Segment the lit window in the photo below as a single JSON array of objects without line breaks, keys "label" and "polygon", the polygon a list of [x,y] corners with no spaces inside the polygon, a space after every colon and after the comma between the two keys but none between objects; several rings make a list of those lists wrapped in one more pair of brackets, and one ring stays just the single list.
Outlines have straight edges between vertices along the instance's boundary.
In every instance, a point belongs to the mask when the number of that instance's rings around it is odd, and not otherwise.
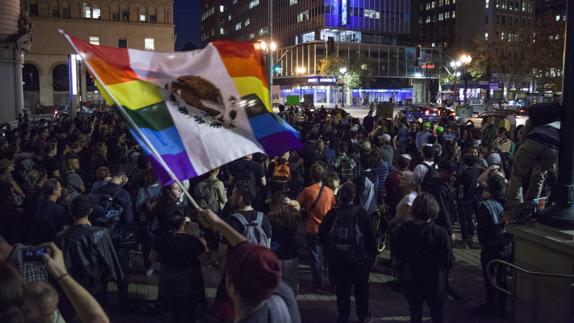
[{"label": "lit window", "polygon": [[488,10],[489,6],[489,0],[485,0],[485,8],[487,8]]},{"label": "lit window", "polygon": [[443,13],[439,13],[438,15],[438,19],[439,21],[443,21],[444,20],[444,16]]},{"label": "lit window", "polygon": [[374,19],[380,19],[380,13],[377,11],[370,9],[365,9],[364,12],[364,17]]},{"label": "lit window", "polygon": [[455,11],[452,11],[452,17],[454,20],[455,16],[456,18]]},{"label": "lit window", "polygon": [[450,11],[448,11],[444,13],[444,18],[446,19],[450,18]]},{"label": "lit window", "polygon": [[251,9],[256,6],[259,5],[259,0],[251,0],[249,4],[249,9]]},{"label": "lit window", "polygon": [[228,15],[228,21],[231,21],[232,18],[231,15]]},{"label": "lit window", "polygon": [[224,11],[224,6],[222,5],[220,5],[220,12],[223,13]]},{"label": "lit window", "polygon": [[220,35],[224,35],[225,33],[224,27],[223,29],[221,26],[220,31]]},{"label": "lit window", "polygon": [[431,4],[431,8],[433,8],[434,10],[435,6],[435,1],[432,1]]},{"label": "lit window", "polygon": [[144,41],[144,49],[147,50],[155,50],[155,42],[153,38],[145,38]]},{"label": "lit window", "polygon": [[485,40],[489,40],[488,39],[489,34],[488,33],[484,33],[484,36]]},{"label": "lit window", "polygon": [[146,20],[146,15],[142,14],[140,14],[139,17],[139,21],[141,22],[145,22]]},{"label": "lit window", "polygon": [[92,13],[92,19],[100,19],[101,15],[101,13],[100,8],[93,8]]},{"label": "lit window", "polygon": [[245,21],[244,26],[246,26],[250,25],[250,20],[248,17]]},{"label": "lit window", "polygon": [[293,5],[297,4],[298,2],[298,0],[290,0],[289,2],[290,6]]},{"label": "lit window", "polygon": [[505,33],[503,32],[501,32],[501,38],[499,39],[504,40],[505,40]]},{"label": "lit window", "polygon": [[249,39],[254,39],[255,38],[255,34],[252,33],[249,35]]},{"label": "lit window", "polygon": [[560,15],[557,15],[555,18],[556,21],[560,21],[561,17]]},{"label": "lit window", "polygon": [[95,36],[90,36],[89,39],[89,43],[93,45],[100,45],[99,37]]},{"label": "lit window", "polygon": [[240,21],[239,24],[238,22],[235,26],[235,29],[236,31],[241,29],[242,28],[241,23]]},{"label": "lit window", "polygon": [[302,22],[309,19],[309,11],[307,10],[298,14],[297,18],[297,22]]},{"label": "lit window", "polygon": [[91,8],[88,4],[84,3],[82,13],[83,11],[83,17],[88,19],[91,18]]}]

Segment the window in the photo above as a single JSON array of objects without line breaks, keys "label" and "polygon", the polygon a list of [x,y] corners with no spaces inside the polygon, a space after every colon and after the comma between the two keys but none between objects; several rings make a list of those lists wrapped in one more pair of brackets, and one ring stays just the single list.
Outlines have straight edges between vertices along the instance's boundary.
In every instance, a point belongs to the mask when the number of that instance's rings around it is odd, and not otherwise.
[{"label": "window", "polygon": [[118,47],[121,48],[127,48],[128,44],[127,39],[125,38],[121,39],[119,39],[118,42]]},{"label": "window", "polygon": [[89,39],[89,43],[93,45],[100,45],[99,37],[95,36],[90,36]]},{"label": "window", "polygon": [[488,36],[490,35],[486,32],[485,34],[484,32],[484,37],[487,42],[488,40]]},{"label": "window", "polygon": [[122,10],[122,21],[129,21],[130,19],[130,15],[129,8],[125,8],[123,9]]},{"label": "window", "polygon": [[266,27],[262,28],[259,31],[259,35],[261,36],[267,34],[268,34],[268,28]]},{"label": "window", "polygon": [[298,0],[289,0],[289,4],[290,6],[294,5],[298,3]]},{"label": "window", "polygon": [[244,26],[246,26],[250,25],[250,20],[251,19],[247,18],[244,23]]},{"label": "window", "polygon": [[101,15],[101,11],[99,7],[94,7],[92,10],[92,19],[100,19]]},{"label": "window", "polygon": [[139,21],[141,22],[145,22],[146,20],[146,15],[144,14],[140,14],[139,17]]},{"label": "window", "polygon": [[224,35],[225,33],[225,31],[223,27],[220,27],[220,32],[219,30],[220,34],[220,35]]},{"label": "window", "polygon": [[485,0],[485,8],[488,9],[489,7],[489,3],[490,1],[489,0]]},{"label": "window", "polygon": [[235,30],[237,31],[241,29],[242,27],[241,22],[237,23],[235,26]]},{"label": "window", "polygon": [[297,22],[302,22],[309,19],[309,11],[307,10],[302,12],[297,15]]},{"label": "window", "polygon": [[150,15],[148,18],[150,23],[157,23],[157,15]]},{"label": "window", "polygon": [[71,18],[70,4],[67,2],[63,2],[62,5],[62,18]]},{"label": "window", "polygon": [[223,13],[224,11],[224,6],[222,5],[220,5],[220,12]]},{"label": "window", "polygon": [[251,9],[256,6],[259,5],[259,0],[251,0],[249,4],[249,9]]},{"label": "window", "polygon": [[452,17],[454,20],[455,16],[456,18],[455,11],[452,11]]},{"label": "window", "polygon": [[231,21],[232,18],[231,15],[228,15],[228,21]]},{"label": "window", "polygon": [[484,20],[484,24],[487,25],[489,20],[487,15],[486,17],[485,15]]},{"label": "window", "polygon": [[505,40],[505,33],[503,32],[501,32],[500,40],[501,38],[501,40]]},{"label": "window", "polygon": [[60,16],[60,12],[59,8],[52,8],[51,17],[54,18],[59,18]]},{"label": "window", "polygon": [[377,11],[370,9],[365,9],[364,12],[364,17],[367,18],[376,19],[380,19],[380,13]]},{"label": "window", "polygon": [[450,18],[450,11],[448,11],[444,13],[444,18],[446,19]]},{"label": "window", "polygon": [[145,38],[144,41],[144,49],[147,50],[151,50],[151,51],[155,50],[155,42],[153,38]]},{"label": "window", "polygon": [[90,19],[91,17],[91,8],[88,4],[84,3],[83,5],[82,14],[83,18],[87,18]]},{"label": "window", "polygon": [[32,0],[29,6],[30,16],[38,16],[39,12],[38,8],[38,4],[36,0]]},{"label": "window", "polygon": [[443,13],[439,13],[438,15],[438,19],[439,21],[443,21],[444,19],[444,14]]},{"label": "window", "polygon": [[251,33],[248,38],[250,39],[254,39],[255,38],[255,34]]},{"label": "window", "polygon": [[561,17],[560,15],[556,15],[556,16],[555,20],[558,21],[560,21]]}]

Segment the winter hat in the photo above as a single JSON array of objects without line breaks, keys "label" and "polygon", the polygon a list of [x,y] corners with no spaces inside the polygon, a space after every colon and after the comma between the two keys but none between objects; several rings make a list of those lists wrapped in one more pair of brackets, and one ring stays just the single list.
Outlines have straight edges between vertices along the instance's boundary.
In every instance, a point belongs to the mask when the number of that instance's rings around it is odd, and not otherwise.
[{"label": "winter hat", "polygon": [[244,299],[254,303],[260,302],[266,299],[271,295],[278,285],[281,279],[281,269],[276,256],[271,250],[262,246],[247,242],[244,242],[234,248],[230,254],[229,259],[227,272],[229,281],[239,295]]},{"label": "winter hat", "polygon": [[500,154],[495,152],[488,155],[486,160],[489,166],[492,165],[501,165],[502,163],[502,159],[500,155]]}]

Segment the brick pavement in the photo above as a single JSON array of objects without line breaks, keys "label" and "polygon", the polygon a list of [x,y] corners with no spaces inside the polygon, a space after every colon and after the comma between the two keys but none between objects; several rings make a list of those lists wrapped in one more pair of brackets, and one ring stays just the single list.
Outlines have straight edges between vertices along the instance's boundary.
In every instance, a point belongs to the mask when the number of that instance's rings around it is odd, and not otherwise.
[{"label": "brick pavement", "polygon": [[[456,259],[455,266],[451,273],[451,287],[465,298],[465,302],[457,304],[447,302],[446,312],[449,322],[463,322],[476,323],[489,322],[496,323],[510,321],[480,317],[473,314],[472,309],[482,304],[484,297],[484,291],[482,275],[480,267],[480,250],[476,248],[468,250],[456,245],[454,251]],[[384,283],[392,279],[389,269],[382,265],[377,265],[373,270],[370,276],[370,309],[375,318],[375,322],[409,322],[409,317],[408,305],[403,294],[395,291]],[[335,293],[324,292],[318,293],[310,288],[311,275],[304,250],[302,250],[300,265],[300,277],[301,284],[300,293],[297,298],[304,323],[330,323],[335,321],[337,317]],[[143,323],[168,322],[168,317],[164,315],[153,315],[148,312],[143,305],[157,299],[157,275],[148,278],[140,271],[130,276],[130,295],[140,301],[138,308],[127,314],[121,314],[112,308],[108,310],[114,322],[139,322]],[[210,302],[215,294],[215,288],[220,277],[217,269],[212,266],[204,266],[204,275],[206,282],[206,293]],[[139,256],[132,256],[134,267],[138,268]],[[425,308],[424,317],[430,321],[429,310]],[[381,257],[388,258],[386,251]],[[352,318],[355,316],[353,307]],[[198,322],[209,322],[204,320]]]}]

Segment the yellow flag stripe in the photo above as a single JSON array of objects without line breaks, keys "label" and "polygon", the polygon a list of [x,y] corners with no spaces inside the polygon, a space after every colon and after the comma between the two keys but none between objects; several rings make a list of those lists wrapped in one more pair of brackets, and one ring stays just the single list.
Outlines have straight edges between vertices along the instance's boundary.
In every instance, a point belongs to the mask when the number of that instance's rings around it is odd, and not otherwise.
[{"label": "yellow flag stripe", "polygon": [[245,96],[251,94],[256,94],[263,103],[268,111],[271,111],[270,104],[270,98],[269,91],[266,84],[263,83],[260,78],[249,76],[243,77],[232,77],[236,88],[240,95],[241,96]]},{"label": "yellow flag stripe", "polygon": [[106,88],[113,97],[117,100],[119,104],[131,110],[137,110],[163,101],[160,91],[160,88],[155,84],[139,80],[135,80],[127,82],[115,84],[106,86]]}]

